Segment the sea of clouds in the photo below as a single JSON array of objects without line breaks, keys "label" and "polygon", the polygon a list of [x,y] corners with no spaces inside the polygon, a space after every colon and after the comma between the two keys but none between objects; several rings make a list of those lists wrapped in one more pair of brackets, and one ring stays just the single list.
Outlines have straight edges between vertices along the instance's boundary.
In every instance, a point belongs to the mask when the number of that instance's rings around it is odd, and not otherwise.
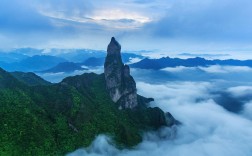
[{"label": "sea of clouds", "polygon": [[68,154],[68,156],[147,156],[182,156],[186,155],[201,156],[252,156],[252,72],[251,68],[245,67],[219,66],[213,66],[211,67],[202,67],[188,68],[184,67],[168,68],[158,71],[150,70],[132,69],[132,73],[137,83],[138,93],[147,97],[151,97],[155,98],[155,102],[150,105],[153,107],[158,106],[164,111],[172,113],[173,116],[183,124],[169,128],[163,128],[156,132],[147,132],[143,134],[144,140],[138,145],[132,149],[127,149],[119,150],[113,144],[111,138],[102,134],[98,136],[89,147],[80,149]]}]

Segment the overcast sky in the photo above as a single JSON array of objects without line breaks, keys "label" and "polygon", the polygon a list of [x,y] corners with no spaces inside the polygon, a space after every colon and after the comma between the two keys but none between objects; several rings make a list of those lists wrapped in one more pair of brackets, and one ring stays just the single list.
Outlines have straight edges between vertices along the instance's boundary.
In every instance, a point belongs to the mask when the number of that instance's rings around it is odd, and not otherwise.
[{"label": "overcast sky", "polygon": [[118,1],[114,0],[18,0],[0,0],[0,48],[36,47],[41,48],[80,48],[105,49],[111,37],[114,36],[119,40],[124,50],[144,50],[175,52],[207,52],[224,53],[233,52],[247,54],[252,52],[252,0],[147,0],[122,0]]}]

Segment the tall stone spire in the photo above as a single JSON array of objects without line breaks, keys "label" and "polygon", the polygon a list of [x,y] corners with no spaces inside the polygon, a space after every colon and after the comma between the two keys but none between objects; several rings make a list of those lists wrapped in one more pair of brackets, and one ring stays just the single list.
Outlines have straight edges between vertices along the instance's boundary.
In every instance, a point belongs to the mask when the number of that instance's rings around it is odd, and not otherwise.
[{"label": "tall stone spire", "polygon": [[108,89],[111,99],[116,103],[117,103],[120,109],[130,108],[131,109],[137,106],[138,105],[137,100],[136,84],[133,78],[130,74],[130,69],[128,65],[124,65],[121,58],[121,45],[116,41],[114,37],[112,37],[107,49],[107,55],[105,61],[104,67],[104,71],[106,83],[107,91]]}]

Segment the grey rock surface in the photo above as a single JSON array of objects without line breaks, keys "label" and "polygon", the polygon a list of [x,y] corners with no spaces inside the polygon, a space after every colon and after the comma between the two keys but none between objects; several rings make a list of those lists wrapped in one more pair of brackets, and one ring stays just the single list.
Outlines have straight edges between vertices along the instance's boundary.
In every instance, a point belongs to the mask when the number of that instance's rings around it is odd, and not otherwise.
[{"label": "grey rock surface", "polygon": [[114,37],[112,37],[111,41],[108,46],[107,49],[107,55],[105,60],[104,69],[106,84],[107,89],[111,98],[114,102],[119,104],[119,109],[123,109],[128,108],[132,109],[136,107],[138,104],[137,99],[137,95],[136,84],[133,78],[130,74],[130,69],[128,65],[124,65],[122,61],[121,54],[121,45],[116,41]]}]

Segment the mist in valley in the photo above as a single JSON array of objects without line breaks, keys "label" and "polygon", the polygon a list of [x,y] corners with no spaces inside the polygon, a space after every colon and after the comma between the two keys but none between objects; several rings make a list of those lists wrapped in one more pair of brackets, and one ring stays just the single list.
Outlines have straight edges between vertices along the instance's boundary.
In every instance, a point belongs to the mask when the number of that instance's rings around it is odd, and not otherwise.
[{"label": "mist in valley", "polygon": [[101,155],[114,156],[130,156],[137,155],[142,156],[149,155],[153,156],[158,155],[162,156],[171,155],[181,156],[186,155],[197,155],[201,156],[214,155],[236,155],[247,156],[252,154],[252,144],[250,140],[252,139],[252,80],[250,79],[252,75],[252,69],[248,67],[218,66],[210,66],[208,67],[185,67],[167,68],[160,70],[154,70],[132,69],[132,74],[136,80],[138,93],[147,97],[151,97],[155,98],[155,102],[150,103],[150,107],[159,107],[166,112],[170,112],[181,124],[169,128],[165,127],[156,132],[145,132],[143,135],[143,140],[140,144],[133,148],[120,150],[113,144],[113,138],[102,134],[98,136],[88,148],[80,149],[72,153],[69,153],[68,156],[80,156],[84,155],[97,156]]}]

